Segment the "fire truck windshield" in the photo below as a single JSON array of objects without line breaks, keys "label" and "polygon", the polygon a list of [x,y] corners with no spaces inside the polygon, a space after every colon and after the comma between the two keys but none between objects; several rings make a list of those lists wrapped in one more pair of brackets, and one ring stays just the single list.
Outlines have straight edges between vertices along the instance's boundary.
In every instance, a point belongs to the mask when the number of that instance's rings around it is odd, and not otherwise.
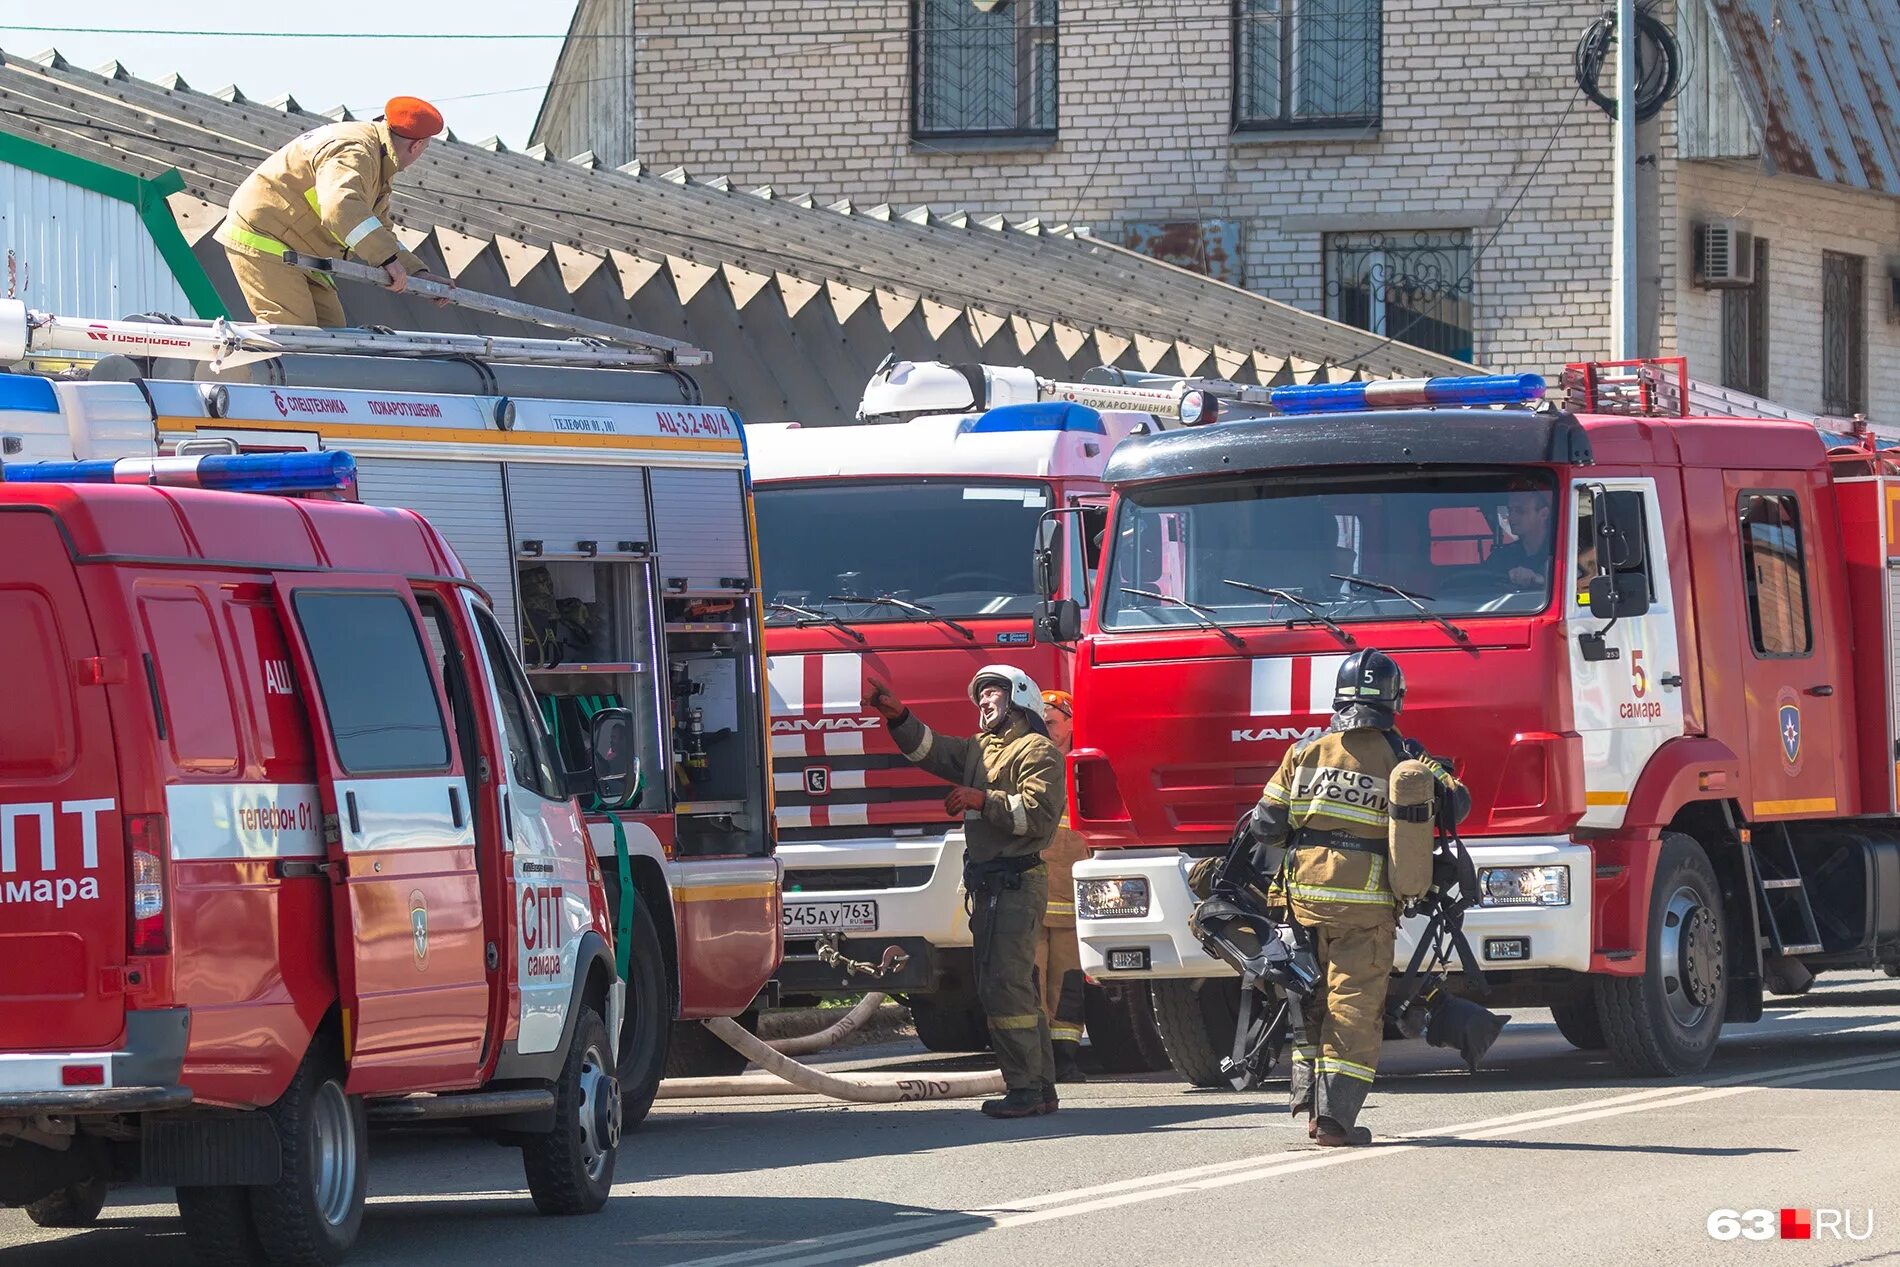
[{"label": "fire truck windshield", "polygon": [[907,479],[760,483],[756,488],[756,511],[764,590],[769,600],[843,618],[852,624],[949,618],[1028,616],[1037,602],[1031,563],[1039,518],[1052,502],[1048,485],[1032,481]]},{"label": "fire truck windshield", "polygon": [[1114,631],[1193,626],[1203,622],[1178,603],[1129,592],[1158,593],[1200,605],[1225,625],[1415,619],[1535,613],[1550,602],[1556,525],[1554,481],[1544,471],[1446,471],[1375,472],[1333,476],[1278,474],[1188,481],[1124,490],[1110,543],[1112,584],[1103,584],[1102,628]]}]

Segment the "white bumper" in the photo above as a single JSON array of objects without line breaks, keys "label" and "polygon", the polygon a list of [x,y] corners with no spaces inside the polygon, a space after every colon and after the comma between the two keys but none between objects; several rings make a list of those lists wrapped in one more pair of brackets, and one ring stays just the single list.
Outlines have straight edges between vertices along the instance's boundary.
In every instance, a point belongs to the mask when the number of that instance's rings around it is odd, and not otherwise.
[{"label": "white bumper", "polygon": [[[958,828],[945,835],[906,837],[879,836],[819,843],[781,843],[776,852],[785,876],[784,902],[786,906],[869,899],[877,904],[878,926],[876,933],[854,933],[850,936],[916,937],[938,947],[968,947],[972,940],[961,887],[965,838]],[[795,889],[803,873],[881,867],[929,869],[929,878],[922,884],[900,887]],[[800,936],[795,925],[788,921],[785,934],[792,939]]]},{"label": "white bumper", "polygon": [[[1077,929],[1084,972],[1098,981],[1124,977],[1194,978],[1229,974],[1228,967],[1207,955],[1189,930],[1188,919],[1198,902],[1187,884],[1187,872],[1195,860],[1170,849],[1130,849],[1105,852],[1075,866],[1075,879],[1145,877],[1149,882],[1150,906],[1145,917],[1087,918],[1078,908]],[[1476,867],[1567,865],[1569,869],[1570,903],[1560,907],[1476,907],[1465,913],[1464,928],[1483,968],[1556,968],[1587,972],[1590,962],[1594,865],[1590,848],[1561,838],[1494,839],[1468,846]],[[1146,950],[1147,970],[1110,970],[1107,957],[1112,950]],[[1408,961],[1423,920],[1404,920],[1398,935],[1397,962],[1401,967]],[[1524,957],[1494,958],[1490,943],[1524,938],[1530,952]]]}]

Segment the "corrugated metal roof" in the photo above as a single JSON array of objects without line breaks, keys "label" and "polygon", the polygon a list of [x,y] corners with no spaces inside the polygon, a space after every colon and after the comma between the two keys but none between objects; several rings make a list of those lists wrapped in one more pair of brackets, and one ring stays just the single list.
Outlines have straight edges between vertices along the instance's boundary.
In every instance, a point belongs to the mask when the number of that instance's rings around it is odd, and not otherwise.
[{"label": "corrugated metal roof", "polygon": [[1849,187],[1900,196],[1900,4],[1894,0],[1704,0],[1715,20],[1724,50],[1759,135],[1764,163],[1777,174],[1811,177]]},{"label": "corrugated metal roof", "polygon": [[0,159],[0,248],[4,248],[4,292],[37,309],[75,313],[152,311],[191,315],[191,303],[133,205],[109,196]]},{"label": "corrugated metal roof", "polygon": [[[1374,336],[1058,226],[925,208],[814,206],[812,200],[637,167],[602,171],[589,155],[553,162],[542,150],[511,154],[494,141],[472,146],[452,139],[437,144],[400,180],[392,208],[412,249],[465,286],[690,340],[714,353],[716,365],[697,374],[709,399],[731,404],[750,420],[822,423],[849,419],[870,373],[884,356],[1024,364],[1051,378],[1074,377],[1096,364],[1277,382],[1469,372],[1456,361]],[[209,95],[174,77],[156,84],[134,78],[116,63],[97,73],[74,69],[53,53],[25,61],[0,53],[0,128],[146,176],[176,167],[188,186],[169,200],[181,228],[224,295],[237,300],[221,250],[210,238],[228,198],[258,160],[302,131],[336,117],[312,114],[288,98],[258,104],[233,86]],[[351,320],[414,328],[502,329],[509,324],[369,289],[345,288]]]}]

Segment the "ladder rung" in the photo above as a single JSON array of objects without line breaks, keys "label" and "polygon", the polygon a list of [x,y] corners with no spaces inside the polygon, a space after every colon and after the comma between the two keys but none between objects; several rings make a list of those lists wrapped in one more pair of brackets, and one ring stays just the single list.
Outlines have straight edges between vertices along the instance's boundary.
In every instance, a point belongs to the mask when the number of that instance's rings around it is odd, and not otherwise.
[{"label": "ladder rung", "polygon": [[1802,944],[1786,945],[1782,947],[1780,952],[1784,955],[1813,954],[1822,952],[1824,946],[1818,944]]},{"label": "ladder rung", "polygon": [[1803,882],[1799,877],[1789,879],[1765,879],[1761,882],[1764,889],[1798,889],[1803,887]]}]

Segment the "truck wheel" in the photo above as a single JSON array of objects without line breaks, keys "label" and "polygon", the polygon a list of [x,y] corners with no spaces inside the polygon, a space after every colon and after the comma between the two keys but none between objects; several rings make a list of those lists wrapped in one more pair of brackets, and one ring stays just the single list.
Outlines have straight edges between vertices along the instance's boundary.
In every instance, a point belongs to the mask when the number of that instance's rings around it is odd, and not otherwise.
[{"label": "truck wheel", "polygon": [[361,1099],[344,1092],[344,1074],[316,1048],[312,1048],[283,1096],[266,1110],[277,1130],[282,1162],[281,1178],[277,1185],[250,1187],[251,1209],[260,1242],[271,1262],[308,1267],[326,1267],[342,1261],[356,1240],[364,1216],[366,1193],[367,1121]]},{"label": "truck wheel", "polygon": [[103,1209],[109,1187],[109,1177],[103,1173],[96,1173],[83,1181],[71,1184],[27,1205],[24,1209],[32,1222],[41,1228],[82,1228],[90,1225]]},{"label": "truck wheel", "polygon": [[911,994],[908,1001],[914,1027],[920,1042],[929,1050],[948,1053],[984,1052],[990,1049],[989,1033],[986,1013],[974,995],[958,992],[941,992],[933,994]]},{"label": "truck wheel", "polygon": [[250,1205],[250,1188],[236,1186],[182,1187],[175,1190],[178,1208],[194,1258],[205,1267],[262,1267],[269,1260],[258,1236]]},{"label": "truck wheel", "polygon": [[[743,1073],[748,1063],[747,1058],[697,1021],[673,1022],[665,1056],[664,1069],[665,1077],[733,1077]],[[758,1013],[755,1008],[732,1019],[748,1032],[757,1035]]]},{"label": "truck wheel", "polygon": [[1194,1086],[1208,1088],[1230,1088],[1229,1080],[1220,1072],[1220,1061],[1231,1056],[1239,1013],[1239,978],[1218,977],[1195,980],[1155,980],[1151,984],[1155,1022],[1166,1052],[1175,1071]]},{"label": "truck wheel", "polygon": [[1672,1076],[1698,1072],[1710,1062],[1723,1022],[1728,984],[1725,969],[1725,930],[1720,886],[1703,848],[1691,839],[1674,833],[1664,835],[1648,920],[1647,967],[1641,977],[1598,977],[1595,985],[1607,1047],[1622,1069],[1637,1075]]},{"label": "truck wheel", "polygon": [[1153,1073],[1170,1068],[1169,1058],[1156,1026],[1151,992],[1146,981],[1129,981],[1087,986],[1085,997],[1087,1033],[1092,1051],[1107,1073]]},{"label": "truck wheel", "polygon": [[1594,991],[1590,991],[1577,998],[1553,1005],[1550,1009],[1560,1034],[1573,1046],[1584,1051],[1603,1050],[1608,1046]]},{"label": "truck wheel", "polygon": [[612,1070],[611,1047],[605,1022],[592,1007],[582,1008],[556,1091],[555,1126],[551,1131],[521,1146],[527,1183],[536,1208],[544,1215],[592,1214],[602,1208],[610,1196],[620,1136],[620,1092]]},{"label": "truck wheel", "polygon": [[665,975],[665,961],[651,915],[643,904],[637,902],[633,919],[624,1015],[617,1075],[621,1091],[622,1131],[634,1130],[647,1117],[666,1069],[671,1025],[671,995]]}]

